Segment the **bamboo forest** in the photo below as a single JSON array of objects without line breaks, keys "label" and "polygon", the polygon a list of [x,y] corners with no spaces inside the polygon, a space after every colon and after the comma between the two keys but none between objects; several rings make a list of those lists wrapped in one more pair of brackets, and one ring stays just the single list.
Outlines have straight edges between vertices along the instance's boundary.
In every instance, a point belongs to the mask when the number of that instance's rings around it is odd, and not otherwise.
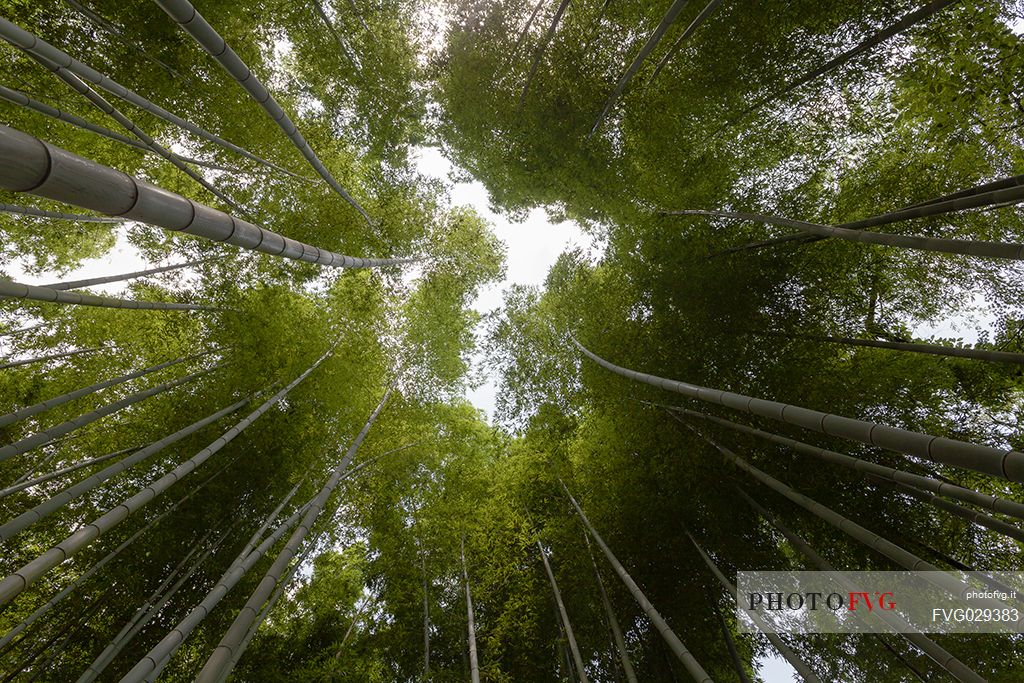
[{"label": "bamboo forest", "polygon": [[1024,635],[1008,633],[802,633],[740,628],[737,575],[750,571],[1024,572],[1024,0],[0,0],[0,683],[117,681],[449,683],[1024,682]]}]

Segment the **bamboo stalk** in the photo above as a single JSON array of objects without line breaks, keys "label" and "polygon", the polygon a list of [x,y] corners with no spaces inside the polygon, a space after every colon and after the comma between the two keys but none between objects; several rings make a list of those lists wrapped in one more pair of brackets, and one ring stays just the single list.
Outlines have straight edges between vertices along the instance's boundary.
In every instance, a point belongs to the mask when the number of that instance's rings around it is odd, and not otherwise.
[{"label": "bamboo stalk", "polygon": [[[797,672],[806,683],[822,683],[821,679],[813,672],[808,665],[789,648],[769,626],[758,613],[750,611],[746,613],[783,657]],[[726,577],[698,543],[691,533],[687,531],[686,535],[691,541],[703,561],[711,572],[727,591],[734,601],[738,602],[738,596],[736,586]]]},{"label": "bamboo stalk", "polygon": [[539,539],[536,544],[540,553],[545,571],[551,585],[557,608],[563,624],[573,661],[581,683],[589,683],[582,657],[568,615],[564,602],[545,551]]},{"label": "bamboo stalk", "polygon": [[90,385],[32,405],[24,407],[0,416],[0,428],[13,423],[41,413],[79,398],[122,383],[162,370],[182,362],[207,355],[209,351],[169,361]]},{"label": "bamboo stalk", "polygon": [[[950,653],[922,633],[908,631],[908,624],[899,616],[886,612],[879,612],[878,616],[910,644],[916,647],[959,681],[966,683],[985,683],[985,680]],[[801,537],[782,523],[777,518],[737,486],[738,493],[748,504],[776,529],[801,553],[815,566],[821,571],[830,572],[836,571],[832,565],[822,557]],[[840,575],[839,580],[850,590],[856,590],[855,586],[843,580]]]},{"label": "bamboo stalk", "polygon": [[953,498],[1024,520],[1024,504],[976,491],[930,477],[914,474],[801,442],[793,439],[743,425],[720,418],[684,408],[669,406],[661,406],[682,414],[706,420],[741,433],[747,434],[788,447],[799,453],[806,455],[865,474],[871,474],[892,481],[913,486],[936,494]]},{"label": "bamboo stalk", "polygon": [[583,511],[564,483],[559,480],[566,495],[586,528],[604,554],[606,558],[653,625],[665,641],[671,651],[679,660],[696,683],[715,683],[674,633],[671,628],[646,597],[591,524]]},{"label": "bamboo stalk", "polygon": [[50,289],[61,290],[78,289],[106,283],[123,281],[196,266],[214,259],[212,258],[204,258],[191,261],[121,274],[91,278],[74,281],[49,284],[42,286]]},{"label": "bamboo stalk", "polygon": [[23,620],[16,625],[0,639],[0,651],[5,650],[16,637],[71,593],[97,573],[107,564],[115,559],[139,538],[199,492],[210,482],[226,470],[228,465],[226,465],[202,482],[191,491],[174,503],[166,510],[157,515],[84,572],[77,577],[67,586]]},{"label": "bamboo stalk", "polygon": [[295,174],[215,135],[158,106],[88,66],[72,58],[62,51],[40,39],[24,29],[1,17],[0,18],[0,37],[17,47],[31,54],[42,57],[61,66],[82,79],[152,114],[208,141],[246,157],[260,164],[295,177],[300,177]]},{"label": "bamboo stalk", "polygon": [[16,130],[0,124],[0,187],[17,192],[26,192],[96,211],[107,215],[122,216],[145,223],[235,245],[247,249],[326,266],[363,268],[396,265],[412,262],[420,259],[368,259],[346,256],[293,240],[217,210],[96,163]]},{"label": "bamboo stalk", "polygon": [[723,0],[710,0],[686,29],[677,39],[659,62],[646,84],[648,87],[654,81],[663,69],[679,50],[681,46],[710,16],[718,7]]},{"label": "bamboo stalk", "polygon": [[138,447],[130,447],[130,448],[118,450],[98,457],[87,459],[30,480],[19,483],[4,489],[0,491],[0,500],[12,494],[65,475],[78,470],[92,465],[97,464],[130,452]]},{"label": "bamboo stalk", "polygon": [[62,220],[87,223],[125,223],[127,219],[104,217],[81,214],[76,214],[43,210],[29,206],[20,206],[8,204],[0,204],[0,211],[7,213]]},{"label": "bamboo stalk", "polygon": [[[876,233],[857,228],[824,225],[774,216],[726,211],[683,210],[664,213],[668,215],[697,215],[748,220],[773,225],[795,228],[819,238],[835,237],[847,241],[952,254],[1019,260],[1024,259],[1024,245],[991,241],[912,236],[889,233]],[[882,221],[871,225],[880,225],[919,216],[909,214],[934,215],[940,211],[929,214],[919,213],[928,209],[937,209],[950,204],[977,201],[990,195],[978,195],[940,204],[931,205],[918,209],[906,210],[851,223],[846,225],[864,225],[873,220]],[[996,191],[989,194],[993,196],[1001,193],[1018,195],[1024,199],[1024,187]]]},{"label": "bamboo stalk", "polygon": [[283,537],[285,533],[299,522],[302,516],[312,503],[311,500],[296,511],[241,562],[232,564],[201,602],[182,620],[127,673],[120,679],[120,683],[141,683],[160,670],[192,632],[256,563]]},{"label": "bamboo stalk", "polygon": [[196,678],[196,683],[215,683],[230,666],[238,647],[251,627],[260,609],[266,602],[291,563],[325,507],[332,493],[344,476],[353,458],[396,387],[400,377],[396,376],[352,443],[324,486],[320,490],[300,523],[228,629]]},{"label": "bamboo stalk", "polygon": [[9,603],[26,588],[36,582],[49,571],[77,553],[195,470],[282,399],[296,386],[317,368],[333,351],[333,347],[284,388],[194,456],[182,463],[115,507],[98,517],[5,578],[0,583],[0,607]]},{"label": "bamboo stalk", "polygon": [[143,461],[167,447],[195,433],[204,427],[238,410],[249,402],[250,398],[245,398],[224,409],[222,409],[144,447],[127,457],[82,480],[24,512],[0,526],[0,541],[6,541],[29,526],[41,520],[74,500],[91,491],[101,484],[138,463]]},{"label": "bamboo stalk", "polygon": [[[157,154],[153,150],[141,142],[93,123],[83,118],[36,100],[23,93],[16,90],[0,86],[0,98],[25,108],[30,109],[49,117],[69,124],[143,151],[150,154]],[[175,154],[176,157],[187,163],[211,169],[241,174],[246,172],[234,167]],[[260,171],[270,170],[265,167],[257,166]]]},{"label": "bamboo stalk", "polygon": [[615,365],[594,354],[572,339],[577,348],[591,360],[614,373],[638,382],[644,383],[692,398],[784,422],[829,435],[856,441],[950,465],[966,468],[1016,481],[1024,481],[1024,454],[1011,449],[999,449],[915,432],[822,412],[787,404],[699,386],[638,372]]},{"label": "bamboo stalk", "polygon": [[674,0],[658,26],[641,48],[637,55],[622,75],[606,101],[602,110],[595,121],[587,137],[590,140],[604,119],[627,87],[646,59],[657,46],[665,34],[686,6],[690,0]]},{"label": "bamboo stalk", "polygon": [[0,462],[53,441],[59,437],[81,428],[98,420],[151,397],[193,381],[221,367],[217,365],[209,369],[203,369],[185,376],[156,385],[100,407],[54,426],[45,429],[0,448]]},{"label": "bamboo stalk", "polygon": [[0,370],[27,365],[50,360],[54,360],[86,354],[104,350],[104,347],[91,348],[45,355],[16,361],[11,361],[0,364]]},{"label": "bamboo stalk", "polygon": [[323,164],[284,110],[268,90],[234,51],[188,0],[154,0],[158,5],[187,33],[255,100],[286,135],[315,171],[350,205],[372,226],[372,221],[366,212],[341,186]]},{"label": "bamboo stalk", "polygon": [[0,297],[62,304],[137,310],[190,311],[222,311],[227,310],[219,307],[196,304],[132,300],[66,291],[14,282],[0,279]]}]

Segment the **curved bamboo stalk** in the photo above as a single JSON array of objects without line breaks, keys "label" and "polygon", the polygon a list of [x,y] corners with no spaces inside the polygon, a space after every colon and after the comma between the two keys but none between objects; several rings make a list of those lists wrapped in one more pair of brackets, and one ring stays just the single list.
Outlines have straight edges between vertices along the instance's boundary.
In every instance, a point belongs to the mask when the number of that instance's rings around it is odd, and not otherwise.
[{"label": "curved bamboo stalk", "polygon": [[930,477],[914,474],[833,451],[696,411],[672,406],[662,406],[679,413],[709,421],[738,432],[748,434],[792,449],[797,452],[865,474],[875,475],[890,481],[913,486],[940,495],[970,503],[1003,514],[1024,520],[1024,504],[976,491]]},{"label": "curved bamboo stalk", "polygon": [[589,683],[582,657],[568,615],[564,602],[545,551],[539,539],[536,544],[540,553],[543,564],[552,589],[555,600],[565,631],[570,650],[581,683]]},{"label": "curved bamboo stalk", "polygon": [[218,33],[210,25],[188,0],[154,0],[157,4],[217,62],[264,110],[271,119],[277,124],[307,161],[324,180],[372,226],[372,221],[364,210],[340,185],[325,167],[289,117],[273,96]]},{"label": "curved bamboo stalk", "polygon": [[903,209],[914,209],[926,206],[943,203],[954,200],[983,194],[998,190],[1016,187],[1024,185],[1024,174],[1014,176],[986,183],[967,189],[958,191],[929,200],[909,205]]},{"label": "curved bamboo stalk", "polygon": [[[926,572],[922,577],[940,588],[958,596],[976,590],[932,564],[812,499],[796,491],[787,485],[750,464],[728,449],[691,427],[693,431],[724,456],[726,460],[750,475],[755,479],[857,541],[878,552],[909,571]],[[1006,607],[1001,602],[988,600],[985,605],[995,608]]]},{"label": "curved bamboo stalk", "polygon": [[141,683],[160,670],[191,633],[239,581],[301,518],[312,502],[312,499],[296,511],[241,562],[232,564],[200,603],[181,621],[126,674],[120,679],[120,683]]},{"label": "curved bamboo stalk", "polygon": [[19,206],[7,204],[0,204],[0,211],[8,213],[47,218],[86,223],[122,223],[127,221],[127,219],[94,216],[90,215],[59,212],[42,210],[34,207],[26,206]]},{"label": "curved bamboo stalk", "polygon": [[219,307],[196,304],[150,301],[141,301],[58,290],[4,280],[0,280],[0,297],[61,304],[139,310],[156,310],[222,311],[227,310]]},{"label": "curved bamboo stalk", "polygon": [[[879,612],[879,617],[896,631],[908,642],[922,652],[955,678],[966,683],[984,683],[984,679],[973,671],[957,658],[926,636],[917,632],[908,632],[906,623],[902,618],[892,614]],[[775,528],[800,552],[815,566],[821,571],[834,572],[835,568],[815,551],[804,539],[785,525],[738,486],[737,491],[743,499],[771,525]],[[855,586],[848,584],[849,590],[856,590]],[[880,634],[875,635],[885,644]],[[840,575],[839,581],[846,583]]]},{"label": "curved bamboo stalk", "polygon": [[0,491],[0,500],[12,494],[65,475],[78,470],[92,465],[97,464],[130,452],[135,450],[139,447],[130,447],[93,458],[87,459],[30,480],[21,482]]},{"label": "curved bamboo stalk", "polygon": [[646,84],[647,87],[655,80],[662,70],[676,54],[682,45],[708,18],[718,7],[723,0],[710,0],[686,29],[677,39],[659,62]]},{"label": "curved bamboo stalk", "polygon": [[558,25],[561,19],[572,0],[561,0],[559,5],[553,18],[540,42],[536,51],[522,91],[519,98],[519,107],[523,104],[528,91],[534,77],[539,67],[540,62],[550,43],[553,38]]},{"label": "curved bamboo stalk", "polygon": [[171,434],[140,449],[131,455],[113,464],[56,494],[0,526],[0,541],[6,541],[29,526],[41,520],[76,499],[93,490],[101,484],[140,462],[161,451],[165,448],[197,432],[206,426],[238,410],[247,404],[251,399],[245,398],[233,404],[213,413]]},{"label": "curved bamboo stalk", "polygon": [[200,466],[285,396],[320,365],[333,352],[333,348],[323,355],[293,381],[209,445],[196,454],[118,505],[84,526],[30,562],[0,581],[0,607],[5,605],[49,571],[77,553],[168,489]]},{"label": "curved bamboo stalk", "polygon": [[416,261],[420,259],[368,259],[346,256],[296,241],[91,161],[14,129],[0,124],[0,187],[17,192],[25,192],[97,211],[107,215],[122,216],[167,229],[186,233],[260,252],[327,266],[360,268],[396,265]]},{"label": "curved bamboo stalk", "polygon": [[193,124],[156,105],[88,66],[9,21],[0,16],[0,37],[28,53],[42,57],[61,66],[82,79],[154,115],[202,138],[263,165],[294,177],[301,177],[278,165],[268,161]]},{"label": "curved bamboo stalk", "polygon": [[386,404],[398,381],[397,376],[384,394],[324,486],[320,490],[300,523],[293,532],[288,541],[240,611],[196,678],[196,683],[213,683],[220,679],[226,669],[231,666],[235,653],[254,621],[260,609],[267,601],[292,561],[299,553],[300,548],[324,509],[331,495],[346,472],[353,458]]},{"label": "curved bamboo stalk", "polygon": [[641,48],[637,55],[619,79],[615,87],[606,101],[602,110],[595,121],[586,139],[590,140],[600,126],[603,121],[647,58],[660,42],[664,35],[676,20],[690,0],[674,0],[658,26]]},{"label": "curved bamboo stalk", "polygon": [[[820,679],[806,663],[791,650],[756,612],[747,612],[751,619],[783,657],[798,673],[806,683],[822,683]],[[733,599],[738,602],[737,587],[726,577],[689,531],[685,534],[691,541],[704,563]]]},{"label": "curved bamboo stalk", "polygon": [[[1019,244],[977,240],[968,240],[901,235],[890,233],[877,233],[859,229],[824,225],[775,216],[725,211],[684,210],[680,211],[663,212],[667,215],[697,215],[748,220],[770,225],[791,227],[821,238],[833,237],[849,241],[943,253],[1019,260],[1024,258],[1024,245]],[[911,210],[917,212],[954,203],[979,199],[988,195],[978,195],[941,204],[932,205]],[[1008,193],[1019,194],[1024,199],[1024,188],[1012,188],[993,192],[989,194]],[[896,222],[905,218],[896,218],[885,223]],[[895,216],[905,212],[895,212],[886,216]],[[856,222],[863,223],[868,220]]]},{"label": "curved bamboo stalk", "polygon": [[[879,348],[925,354],[962,358],[967,358],[992,362],[1001,362],[1019,364],[1024,364],[1024,354],[983,349],[963,348],[953,347],[917,342],[900,342],[883,340],[811,335],[792,335],[778,334],[781,336],[793,339],[801,339],[846,345]],[[756,332],[750,332],[756,336],[776,336],[776,333]]]},{"label": "curved bamboo stalk", "polygon": [[96,352],[104,349],[104,347],[96,347],[94,348],[82,349],[74,351],[51,354],[16,361],[12,361],[0,364],[0,370],[27,365],[50,360],[54,360]]},{"label": "curved bamboo stalk", "polygon": [[955,4],[959,0],[930,0],[927,4],[901,18],[901,19],[869,37],[854,47],[840,54],[823,65],[792,81],[779,90],[759,100],[724,125],[723,129],[740,121],[748,115],[767,104],[777,101],[790,92],[819,77],[837,69],[875,46],[929,18],[949,5]]},{"label": "curved bamboo stalk", "polygon": [[598,588],[612,635],[612,639],[628,683],[638,683],[636,675],[628,654],[621,628],[613,610],[599,569],[593,554],[586,528],[583,528],[583,535],[590,559],[595,572]]},{"label": "curved bamboo stalk", "polygon": [[594,354],[573,339],[572,340],[579,350],[596,363],[617,374],[635,381],[648,384],[692,398],[802,427],[814,431],[879,447],[899,453],[903,453],[1016,481],[1024,481],[1024,454],[1012,449],[999,449],[872,423],[773,401],[769,401],[663,378],[627,369],[613,364]]},{"label": "curved bamboo stalk", "polygon": [[188,78],[158,58],[152,55],[139,45],[130,41],[126,34],[112,23],[85,6],[75,0],[62,0],[66,4],[76,11],[101,30],[120,39],[138,53],[164,70],[173,77],[190,82]]},{"label": "curved bamboo stalk", "polygon": [[1024,530],[983,513],[972,510],[944,500],[933,494],[899,482],[895,482],[885,478],[867,474],[866,479],[876,485],[880,484],[893,488],[914,498],[923,501],[963,519],[996,532],[1008,538],[1024,543]]},{"label": "curved bamboo stalk", "polygon": [[[153,150],[137,140],[100,126],[80,117],[36,100],[19,91],[0,86],[0,98],[25,108],[30,109],[49,117],[130,146],[150,154],[157,154]],[[176,157],[187,163],[207,168],[241,174],[246,172],[238,168],[175,154]],[[257,166],[258,171],[270,170],[265,167]]]},{"label": "curved bamboo stalk", "polygon": [[209,369],[204,369],[180,378],[174,379],[135,393],[86,413],[21,439],[0,449],[0,462],[24,453],[37,447],[51,442],[55,439],[146,399],[195,380],[221,367],[217,365]]},{"label": "curved bamboo stalk", "polygon": [[191,491],[152,519],[122,542],[117,547],[94,564],[53,597],[16,625],[0,639],[0,652],[6,649],[16,637],[66,597],[129,547],[139,538],[200,491],[210,482],[226,470],[228,465],[226,465],[198,485]]},{"label": "curved bamboo stalk", "polygon": [[141,129],[118,109],[77,76],[58,64],[43,57],[29,54],[33,59],[52,72],[67,85],[87,99],[96,108],[110,116],[135,137],[150,150],[169,162],[209,192],[234,210],[247,216],[252,217],[249,212],[187,165],[175,155],[158,143],[147,133]]},{"label": "curved bamboo stalk", "polygon": [[209,352],[202,353],[180,358],[162,363],[93,384],[61,395],[14,411],[0,416],[0,427],[4,427],[10,424],[41,413],[74,400],[124,382],[153,373],[183,362],[207,355]]},{"label": "curved bamboo stalk", "polygon": [[[833,236],[851,240],[936,251],[1008,258],[1020,258],[1020,256],[1002,255],[1010,252],[1004,243],[913,237],[862,232],[866,228],[876,227],[906,220],[944,214],[974,208],[997,208],[1024,200],[1024,185],[1011,178],[991,184],[993,189],[974,188],[867,218],[829,226],[758,214],[690,210],[676,211],[660,211],[659,215],[706,215],[737,218],[800,229],[813,234],[796,234],[746,244],[726,249],[712,255],[708,258],[794,241],[805,243],[817,241]],[[1000,253],[960,251],[964,244],[979,248],[994,249]],[[920,246],[923,242],[943,248]],[[898,244],[894,242],[897,237],[907,241]],[[887,242],[877,241],[879,237]]]},{"label": "curved bamboo stalk", "polygon": [[673,653],[681,662],[695,683],[715,683],[674,633],[671,628],[646,597],[591,524],[583,511],[564,483],[559,481],[566,495],[589,533],[602,551],[613,568]]},{"label": "curved bamboo stalk", "polygon": [[106,283],[128,280],[200,265],[214,259],[209,257],[186,262],[126,273],[67,282],[59,282],[42,286],[46,288],[58,290],[67,290],[78,289]]},{"label": "curved bamboo stalk", "polygon": [[478,660],[476,640],[476,632],[473,606],[465,554],[464,535],[463,535],[460,542],[461,546],[461,557],[464,585],[466,597],[467,611],[467,632],[471,679],[471,683],[480,683],[479,665]]}]

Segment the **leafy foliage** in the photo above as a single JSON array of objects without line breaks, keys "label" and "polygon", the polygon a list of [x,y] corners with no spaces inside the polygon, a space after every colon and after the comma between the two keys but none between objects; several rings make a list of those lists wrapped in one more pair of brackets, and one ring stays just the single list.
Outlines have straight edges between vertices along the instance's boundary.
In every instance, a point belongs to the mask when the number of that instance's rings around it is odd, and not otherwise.
[{"label": "leafy foliage", "polygon": [[[738,496],[745,490],[840,569],[894,569],[894,563],[744,476],[663,406],[683,399],[607,372],[578,354],[573,338],[618,365],[665,377],[952,438],[1020,451],[1024,383],[1017,365],[829,343],[822,336],[905,341],[984,308],[991,323],[973,345],[1024,354],[1021,265],[825,239],[726,252],[785,233],[745,221],[660,214],[675,209],[751,211],[832,224],[865,218],[1023,172],[1020,2],[957,3],[827,75],[773,99],[789,83],[916,9],[917,3],[722,3],[654,77],[654,68],[704,4],[689,4],[592,138],[587,138],[601,107],[668,7],[633,1],[523,2],[513,0],[238,2],[204,1],[199,8],[285,108],[326,166],[374,219],[370,227],[315,176],[277,126],[154,3],[89,1],[84,14],[63,3],[2,0],[3,16],[174,113],[302,177],[291,177],[201,140],[127,103],[117,106],[166,147],[232,170],[197,169],[269,229],[312,245],[358,256],[420,257],[405,267],[339,273],[132,223],[122,228],[0,215],[0,270],[55,280],[89,260],[129,249],[152,261],[208,258],[197,267],[124,285],[124,297],[215,304],[212,312],[130,311],[7,301],[0,304],[0,348],[14,360],[100,346],[97,352],[0,369],[0,403],[7,413],[125,373],[181,357],[186,361],[0,427],[0,447],[193,370],[212,371],[0,464],[0,488],[111,452],[153,442],[247,396],[257,406],[332,349],[318,370],[208,462],[0,610],[2,635],[65,587],[87,578],[0,653],[8,680],[72,680],[88,666],[191,549],[211,550],[196,572],[109,665],[100,680],[119,680],[212,589],[256,529],[296,484],[284,518],[318,492],[394,378],[399,389],[379,417],[303,548],[309,554],[236,665],[232,681],[464,681],[468,675],[463,543],[483,681],[577,681],[537,544],[546,549],[592,682],[622,680],[597,582],[603,581],[639,680],[672,682],[686,675],[593,544],[561,489],[563,481],[631,576],[715,681],[736,677],[712,603],[735,629],[730,604],[685,535],[692,531],[730,579],[738,570],[804,568],[806,559]],[[780,446],[706,424],[707,431],[772,476],[942,568],[1019,569],[1020,543]],[[516,219],[541,206],[553,221],[574,220],[607,246],[595,257],[576,249],[560,255],[542,287],[510,286],[501,309],[483,315],[473,307],[481,290],[505,277],[504,248],[484,219],[416,169],[420,146],[438,145],[465,175],[484,183],[495,208]],[[198,431],[75,499],[7,541],[0,566],[4,577],[202,449],[245,415],[240,411]],[[944,676],[940,667],[900,638],[805,636],[786,641],[824,680],[897,681]],[[200,202],[221,206],[206,190],[157,156],[2,101],[0,122]],[[752,419],[748,425],[1022,503],[1020,484]],[[168,662],[161,680],[192,680],[280,550],[276,545],[203,621]],[[883,225],[893,233],[1021,243],[1024,213],[1012,204]],[[115,126],[13,46],[4,45],[4,84],[103,127]],[[935,639],[989,681],[1024,679],[1019,637],[946,636]],[[108,460],[0,497],[0,519],[10,520],[110,465]],[[479,358],[501,381],[496,426],[465,400]],[[763,638],[733,634],[748,675],[771,648]],[[137,531],[144,533],[93,576],[89,569]],[[3,202],[70,210],[26,195],[4,193]],[[689,401],[685,407],[732,419],[730,411]],[[924,342],[967,346],[944,330]]]}]

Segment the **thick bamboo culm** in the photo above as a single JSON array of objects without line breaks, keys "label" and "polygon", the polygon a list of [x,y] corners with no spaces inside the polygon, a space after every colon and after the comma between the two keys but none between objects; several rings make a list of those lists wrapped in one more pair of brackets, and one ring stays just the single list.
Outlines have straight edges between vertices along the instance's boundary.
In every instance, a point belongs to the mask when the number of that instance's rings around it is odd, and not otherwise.
[{"label": "thick bamboo culm", "polygon": [[747,434],[788,447],[799,453],[866,474],[872,474],[892,481],[910,485],[936,494],[953,498],[1024,520],[1024,504],[976,491],[934,478],[907,472],[850,456],[720,418],[684,408],[654,404],[679,413],[709,421],[741,433]]},{"label": "thick bamboo culm", "polygon": [[29,193],[113,216],[119,216],[264,253],[326,266],[358,268],[394,265],[411,262],[417,259],[367,259],[347,256],[318,248],[283,236],[74,154],[14,129],[0,124],[0,187],[12,191]]},{"label": "thick bamboo culm", "polygon": [[868,422],[778,402],[754,398],[740,394],[709,388],[638,372],[614,364],[596,355],[572,339],[579,350],[597,364],[618,375],[692,398],[798,426],[828,435],[855,441],[949,465],[965,468],[1019,482],[1024,480],[1024,453],[1009,449],[1000,449]]}]

